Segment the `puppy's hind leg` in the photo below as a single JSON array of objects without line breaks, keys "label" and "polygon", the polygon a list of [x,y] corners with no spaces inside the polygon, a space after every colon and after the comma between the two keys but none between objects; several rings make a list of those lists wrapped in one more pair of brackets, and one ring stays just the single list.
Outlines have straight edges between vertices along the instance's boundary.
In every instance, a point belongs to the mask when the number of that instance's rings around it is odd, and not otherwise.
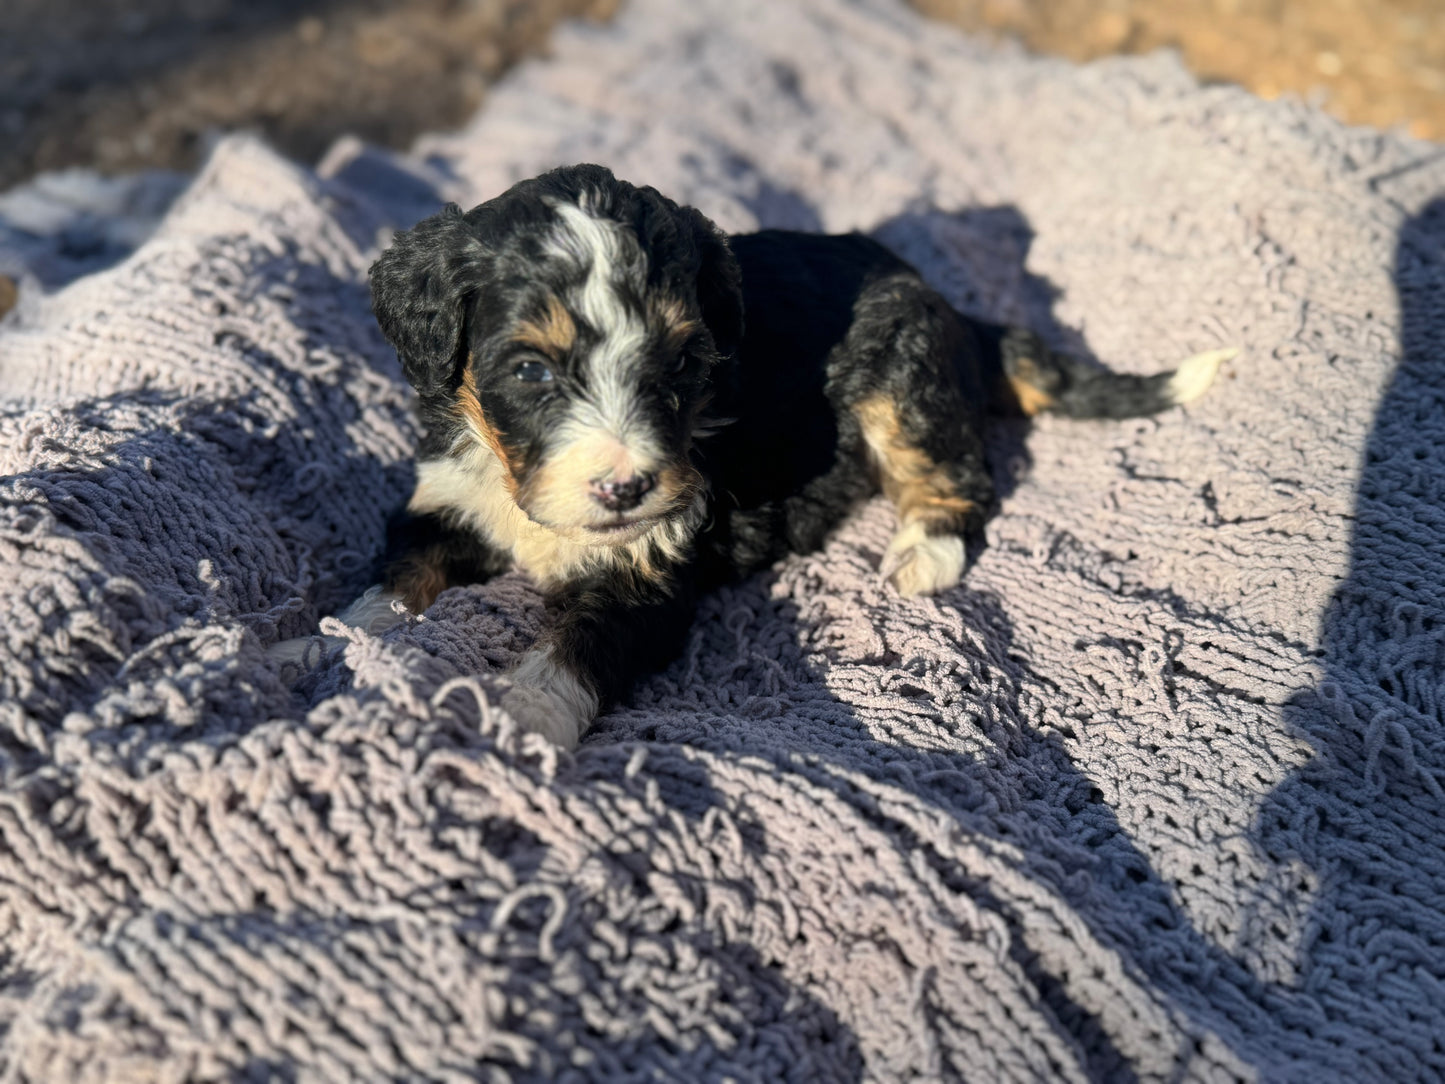
[{"label": "puppy's hind leg", "polygon": [[897,511],[898,527],[884,558],[882,571],[903,595],[932,594],[957,585],[966,566],[965,539],[979,530],[993,501],[993,485],[985,463],[981,429],[986,396],[978,368],[978,347],[973,335],[945,301],[910,271],[899,271],[867,285],[853,308],[853,321],[843,344],[830,355],[828,376],[838,403],[851,417],[840,416],[842,441],[853,443]]},{"label": "puppy's hind leg", "polygon": [[882,489],[894,504],[899,523],[880,570],[903,595],[933,594],[951,588],[960,581],[966,565],[965,538],[982,527],[986,507],[992,502],[992,485],[984,465],[981,440],[954,411],[911,407],[899,396],[885,391],[873,394],[853,406],[867,450],[877,472]]}]

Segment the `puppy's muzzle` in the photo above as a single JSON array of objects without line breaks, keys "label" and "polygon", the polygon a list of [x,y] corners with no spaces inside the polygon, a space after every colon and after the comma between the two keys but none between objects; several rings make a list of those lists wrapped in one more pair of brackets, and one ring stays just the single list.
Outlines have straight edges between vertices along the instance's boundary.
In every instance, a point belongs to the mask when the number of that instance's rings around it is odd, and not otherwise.
[{"label": "puppy's muzzle", "polygon": [[657,477],[654,473],[640,473],[625,479],[594,479],[590,482],[589,491],[592,498],[610,512],[625,512],[636,508],[656,485]]}]

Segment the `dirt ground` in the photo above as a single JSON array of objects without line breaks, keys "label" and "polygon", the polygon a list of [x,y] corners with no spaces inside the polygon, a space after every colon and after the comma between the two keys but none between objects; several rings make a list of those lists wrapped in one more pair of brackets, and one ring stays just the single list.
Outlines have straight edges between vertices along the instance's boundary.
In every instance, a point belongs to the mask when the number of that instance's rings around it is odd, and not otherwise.
[{"label": "dirt ground", "polygon": [[1146,52],[1162,47],[1179,48],[1188,66],[1201,77],[1241,84],[1268,99],[1289,92],[1315,100],[1345,121],[1385,128],[1403,126],[1420,138],[1445,141],[1445,3],[1440,0],[911,0],[921,11],[968,28],[1016,36],[1036,51],[1083,61],[1110,54]]},{"label": "dirt ground", "polygon": [[[551,25],[565,16],[608,17],[618,0],[4,0],[0,5],[0,165],[0,191],[41,170],[81,165],[112,172],[151,166],[193,167],[210,131],[256,129],[298,159],[314,160],[337,135],[351,131],[373,141],[404,147],[419,131],[455,126],[473,112],[495,79],[518,58],[544,48]],[[920,10],[970,29],[1015,36],[1035,50],[1080,59],[1175,45],[1200,76],[1242,83],[1263,95],[1312,94],[1346,120],[1386,127],[1402,125],[1420,137],[1445,140],[1445,0],[911,0]]]},{"label": "dirt ground", "polygon": [[111,173],[153,166],[188,169],[196,165],[210,131],[258,130],[293,157],[314,162],[338,135],[352,132],[372,141],[403,147],[420,132],[457,126],[475,111],[490,84],[516,60],[543,47],[551,27],[564,16],[609,16],[615,0],[0,0],[0,141],[10,152],[0,156],[0,191],[39,171],[86,165]]}]

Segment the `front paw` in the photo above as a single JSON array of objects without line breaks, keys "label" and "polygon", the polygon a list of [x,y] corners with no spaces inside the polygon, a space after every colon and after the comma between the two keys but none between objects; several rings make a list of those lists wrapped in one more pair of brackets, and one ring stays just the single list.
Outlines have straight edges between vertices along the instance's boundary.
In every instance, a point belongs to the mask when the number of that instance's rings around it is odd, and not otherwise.
[{"label": "front paw", "polygon": [[565,666],[555,663],[549,650],[532,650],[508,676],[512,686],[502,697],[501,708],[525,729],[541,735],[564,749],[574,749],[597,714],[598,698]]},{"label": "front paw", "polygon": [[909,596],[937,593],[952,588],[960,582],[966,563],[965,543],[958,535],[947,534],[930,536],[922,522],[913,522],[902,528],[895,534],[885,554],[880,571],[902,595]]}]

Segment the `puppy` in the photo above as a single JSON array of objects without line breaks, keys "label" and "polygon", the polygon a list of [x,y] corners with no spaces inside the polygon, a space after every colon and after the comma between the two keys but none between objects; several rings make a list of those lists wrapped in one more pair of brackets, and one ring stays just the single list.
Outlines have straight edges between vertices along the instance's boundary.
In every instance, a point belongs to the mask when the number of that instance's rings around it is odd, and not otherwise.
[{"label": "puppy", "polygon": [[957,585],[965,569],[965,540],[979,529],[994,498],[981,433],[989,410],[1115,419],[1156,412],[1201,395],[1230,351],[1200,355],[1174,372],[1145,377],[1113,374],[1051,352],[1035,336],[961,317],[901,259],[868,238],[771,231],[726,237],[701,212],[583,164],[527,180],[465,214],[454,205],[399,235],[370,271],[375,314],[416,391],[426,435],[419,449],[416,490],[389,533],[382,594],[342,618],[356,624],[397,597],[418,614],[447,586],[477,582],[514,567],[530,573],[547,597],[556,623],[514,670],[502,705],[519,723],[571,748],[600,711],[626,695],[638,676],[668,664],[684,642],[699,594],[794,552],[813,551],[856,503],[881,489],[896,508],[897,526],[881,571],[904,596],[942,591]]}]

